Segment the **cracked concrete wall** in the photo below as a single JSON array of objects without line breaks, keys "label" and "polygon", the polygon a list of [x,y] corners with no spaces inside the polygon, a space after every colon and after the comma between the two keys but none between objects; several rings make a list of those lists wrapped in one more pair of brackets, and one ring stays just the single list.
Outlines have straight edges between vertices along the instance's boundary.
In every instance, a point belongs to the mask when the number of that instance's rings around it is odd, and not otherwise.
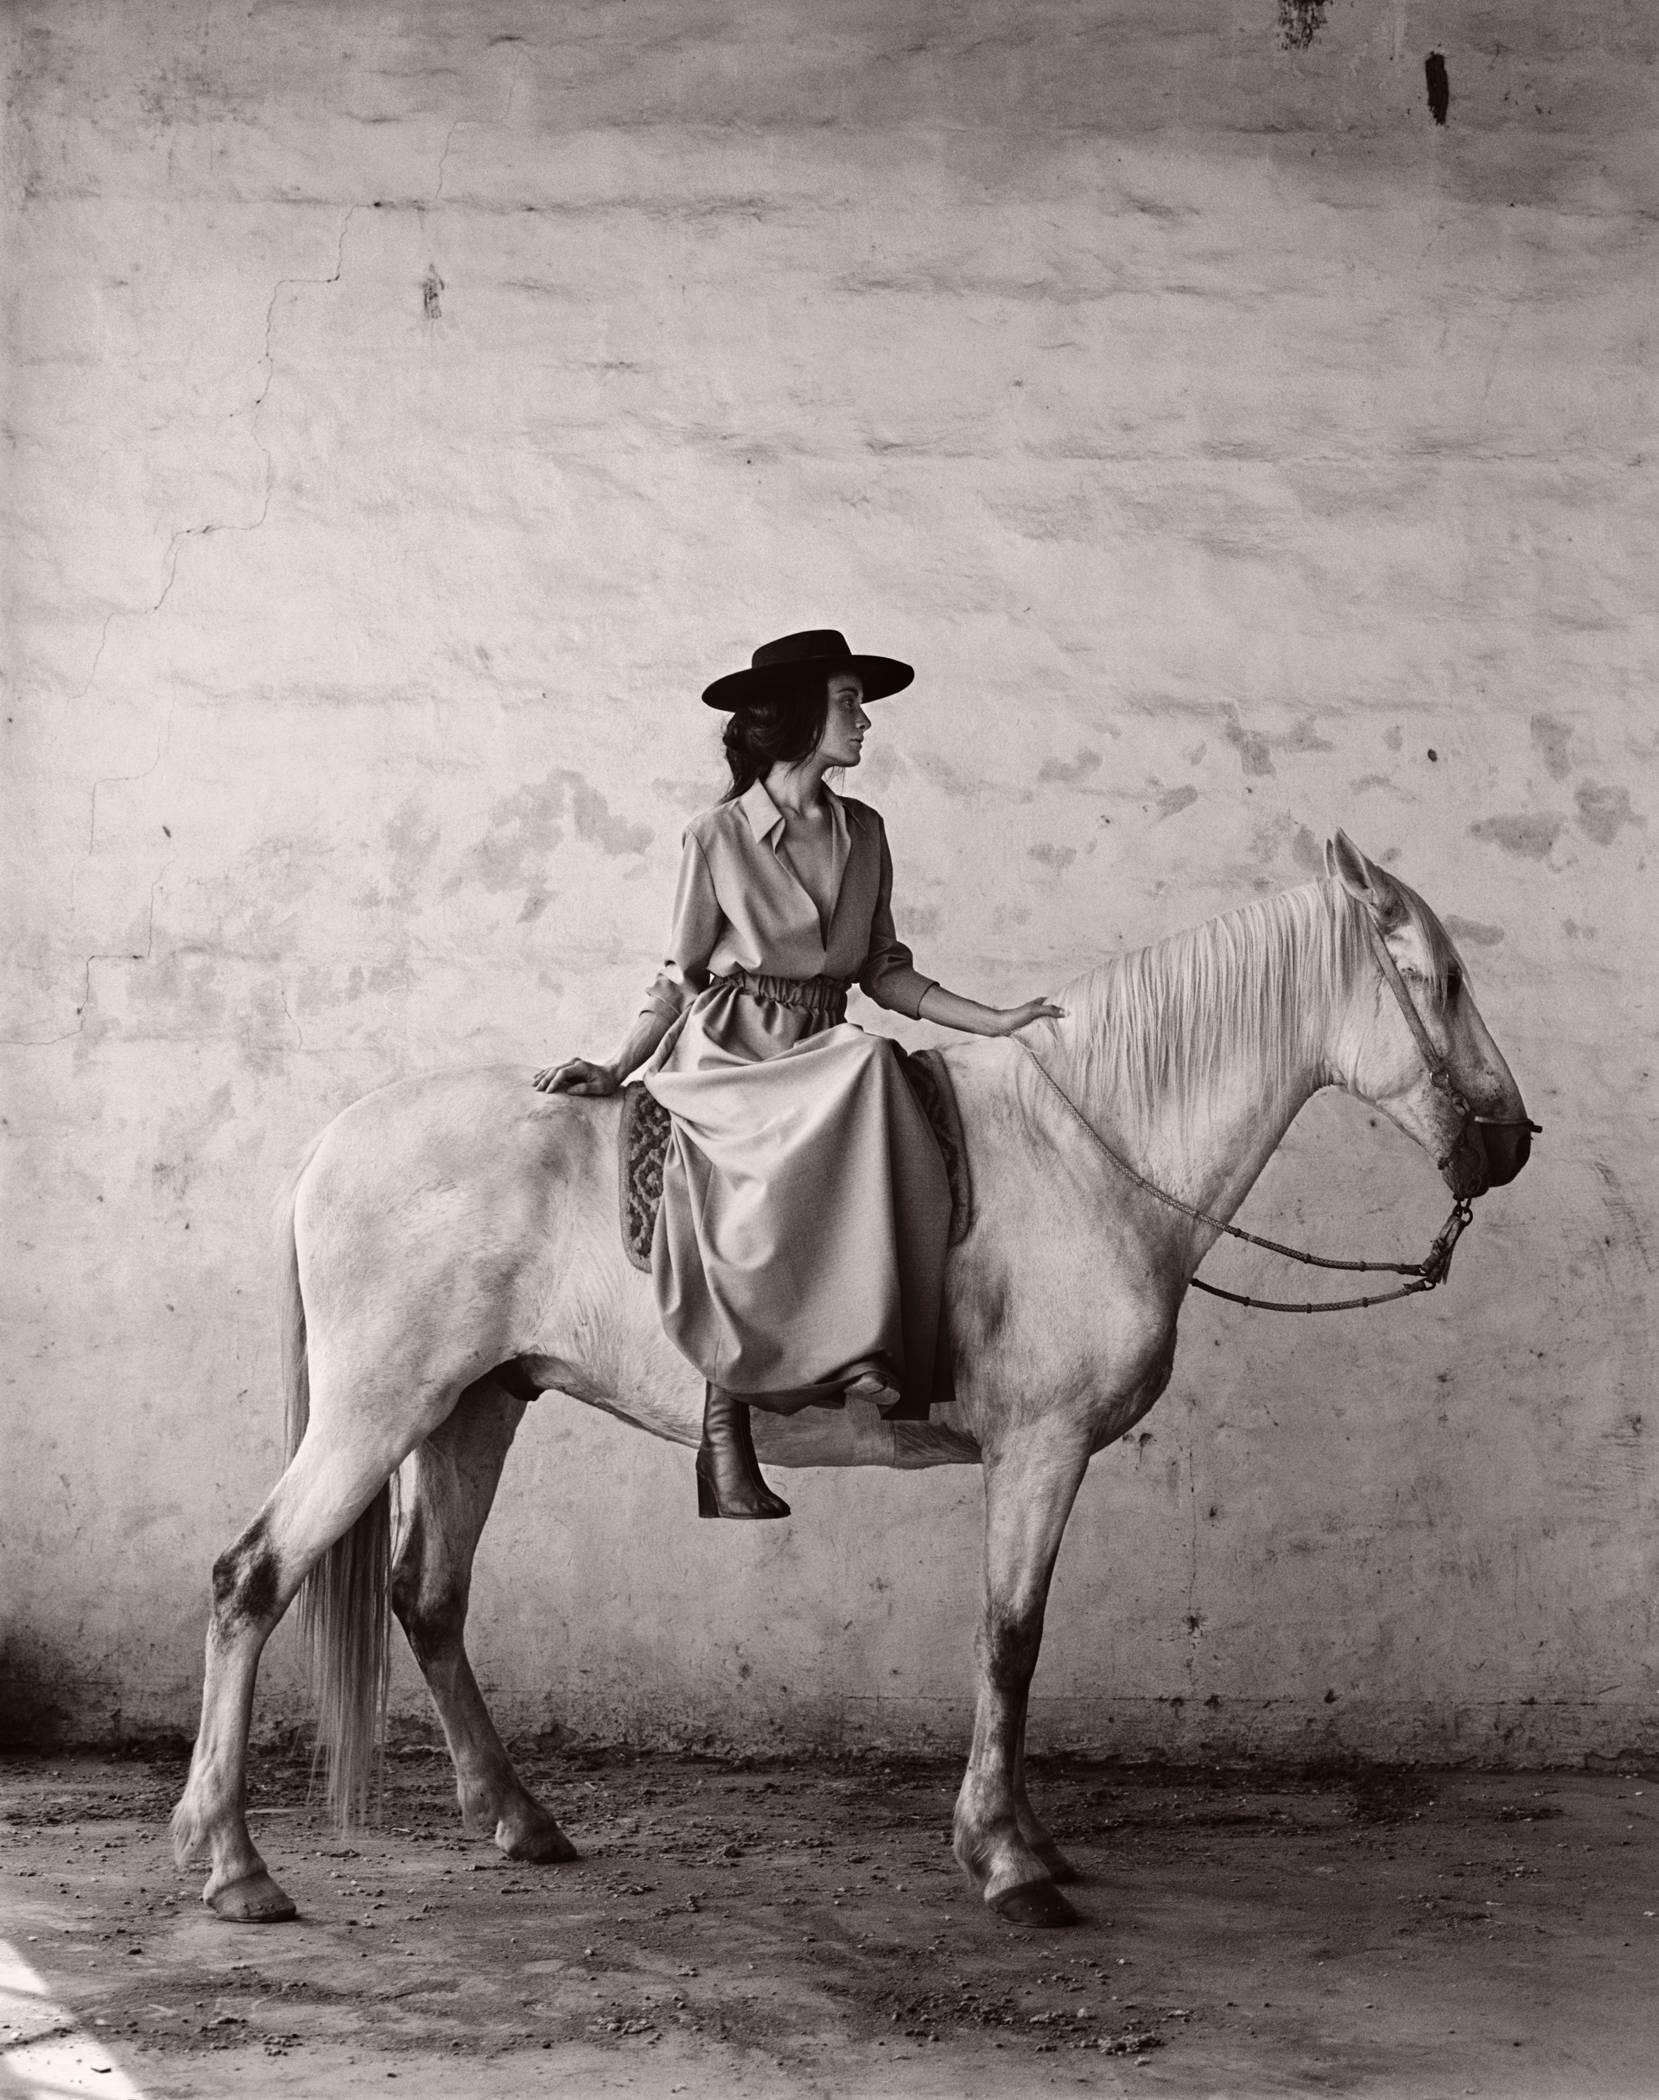
[{"label": "cracked concrete wall", "polygon": [[[770,633],[823,621],[921,665],[915,692],[882,708],[861,786],[898,841],[900,919],[930,970],[996,1000],[1308,873],[1336,823],[1415,880],[1446,916],[1546,1137],[1522,1182],[1484,1204],[1449,1293],[1419,1307],[1312,1326],[1193,1304],[1170,1392],[1130,1445],[1096,1461],[1063,1553],[1035,1706],[1039,1735],[1128,1750],[1571,1756],[1655,1744],[1653,826],[1659,815],[1654,582],[1655,22],[1636,4],[1055,0],[721,7],[708,0],[429,0],[421,6],[15,3],[6,13],[6,954],[7,1368],[0,1534],[9,1725],[82,1734],[191,1725],[209,1562],[265,1494],[279,1461],[266,1215],[289,1161],[331,1113],[388,1076],[465,1060],[538,1060],[611,1041],[652,971],[683,819],[718,787],[714,727],[694,693]],[[738,1739],[958,1739],[968,1682],[980,1495],[972,1473],[793,1477],[794,1523],[763,1534],[695,1524],[687,1457],[549,1398],[522,1433],[475,1590],[479,1668],[509,1723]],[[1442,1211],[1431,1169],[1348,1104],[1319,1102],[1250,1200],[1247,1223],[1356,1252],[1418,1251]],[[267,1664],[265,1718],[302,1710],[286,1633]],[[1270,1266],[1218,1254],[1214,1274],[1271,1292]]]}]

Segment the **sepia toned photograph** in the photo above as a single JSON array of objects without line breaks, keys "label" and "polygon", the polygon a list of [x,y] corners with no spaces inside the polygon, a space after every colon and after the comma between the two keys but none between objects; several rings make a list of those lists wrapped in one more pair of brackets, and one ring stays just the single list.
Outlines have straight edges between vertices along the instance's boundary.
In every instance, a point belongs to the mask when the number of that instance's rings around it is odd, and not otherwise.
[{"label": "sepia toned photograph", "polygon": [[0,0],[0,679],[3,683],[5,1358],[0,1405],[0,2100],[669,2100],[1284,2100],[1654,2100],[1659,2093],[1659,1036],[1659,13],[1623,0]]}]

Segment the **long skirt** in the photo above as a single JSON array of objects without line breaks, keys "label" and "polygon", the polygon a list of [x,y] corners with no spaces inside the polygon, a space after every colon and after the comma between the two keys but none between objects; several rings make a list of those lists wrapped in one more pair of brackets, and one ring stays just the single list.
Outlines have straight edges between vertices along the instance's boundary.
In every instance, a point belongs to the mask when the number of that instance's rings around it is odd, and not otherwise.
[{"label": "long skirt", "polygon": [[647,1071],[644,1082],[673,1118],[652,1261],[657,1299],[665,1331],[706,1380],[781,1413],[854,1395],[873,1398],[885,1411],[924,1412],[934,1389],[951,1196],[937,1144],[887,1041],[847,1024],[722,987],[701,995]]}]

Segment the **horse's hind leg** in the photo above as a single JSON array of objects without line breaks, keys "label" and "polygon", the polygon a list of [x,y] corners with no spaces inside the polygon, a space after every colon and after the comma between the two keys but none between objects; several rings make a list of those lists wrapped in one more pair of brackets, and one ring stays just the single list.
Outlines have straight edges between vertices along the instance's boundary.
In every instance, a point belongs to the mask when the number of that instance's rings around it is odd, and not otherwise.
[{"label": "horse's hind leg", "polygon": [[569,1861],[579,1856],[555,1820],[522,1786],[490,1717],[464,1648],[464,1632],[474,1554],[495,1495],[507,1453],[527,1404],[487,1377],[469,1388],[446,1421],[420,1446],[413,1459],[414,1484],[408,1528],[393,1571],[392,1601],[436,1706],[453,1762],[464,1827],[471,1833],[490,1836],[509,1858],[545,1862]]},{"label": "horse's hind leg", "polygon": [[404,1452],[380,1439],[320,1425],[315,1417],[302,1444],[255,1520],[214,1564],[201,1723],[187,1786],[173,1817],[174,1848],[181,1863],[205,1858],[209,1871],[202,1899],[221,1915],[240,1922],[272,1922],[294,1916],[296,1908],[270,1875],[248,1832],[245,1809],[246,1754],[258,1664],[265,1644],[312,1564],[362,1518],[374,1523],[382,1490]]},{"label": "horse's hind leg", "polygon": [[1022,1923],[1056,1925],[1074,1922],[1075,1914],[1055,1886],[1055,1849],[1023,1800],[1023,1740],[1030,1684],[1039,1653],[1047,1594],[1063,1530],[1089,1458],[1089,1439],[1079,1426],[1061,1419],[1032,1423],[986,1460],[986,1569],[983,1614],[976,1644],[979,1684],[973,1745],[956,1808],[955,1855],[989,1904]]}]

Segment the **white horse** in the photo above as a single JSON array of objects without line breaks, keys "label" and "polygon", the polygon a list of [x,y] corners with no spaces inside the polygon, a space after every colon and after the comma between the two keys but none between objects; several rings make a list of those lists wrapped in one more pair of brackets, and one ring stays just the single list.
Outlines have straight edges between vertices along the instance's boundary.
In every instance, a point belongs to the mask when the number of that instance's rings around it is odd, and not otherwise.
[{"label": "white horse", "polygon": [[[1232,1215],[1307,1098],[1333,1084],[1378,1107],[1422,1146],[1462,1199],[1514,1179],[1531,1144],[1524,1108],[1440,923],[1417,896],[1337,835],[1326,856],[1331,878],[1257,902],[1081,977],[1058,994],[1068,1018],[1034,1025],[1020,1041],[964,1041],[946,1050],[976,1187],[977,1219],[949,1260],[946,1288],[957,1397],[926,1425],[883,1423],[869,1407],[754,1418],[760,1456],[773,1465],[981,1463],[986,1477],[986,1540],[973,1745],[955,1811],[955,1854],[986,1901],[1021,1922],[1058,1925],[1075,1915],[1056,1886],[1070,1871],[1027,1799],[1022,1759],[1027,1699],[1060,1537],[1089,1460],[1140,1420],[1168,1384],[1181,1300],[1217,1231],[1128,1177],[1103,1147],[1212,1220]],[[261,1649],[303,1582],[335,1808],[345,1817],[363,1804],[376,1769],[390,1607],[399,1616],[443,1722],[465,1824],[518,1860],[572,1859],[568,1838],[521,1784],[486,1710],[462,1643],[472,1561],[517,1424],[534,1393],[558,1391],[688,1447],[698,1443],[702,1383],[661,1335],[649,1280],[631,1268],[620,1245],[616,1177],[617,1103],[535,1092],[521,1071],[491,1069],[404,1080],[358,1101],[327,1126],[298,1169],[287,1216],[289,1464],[261,1512],[215,1564],[200,1736],[173,1826],[179,1860],[206,1859],[205,1901],[227,1919],[273,1921],[295,1912],[252,1844],[243,1808],[247,1739]],[[394,1560],[389,1480],[412,1457],[412,1498]]]}]

